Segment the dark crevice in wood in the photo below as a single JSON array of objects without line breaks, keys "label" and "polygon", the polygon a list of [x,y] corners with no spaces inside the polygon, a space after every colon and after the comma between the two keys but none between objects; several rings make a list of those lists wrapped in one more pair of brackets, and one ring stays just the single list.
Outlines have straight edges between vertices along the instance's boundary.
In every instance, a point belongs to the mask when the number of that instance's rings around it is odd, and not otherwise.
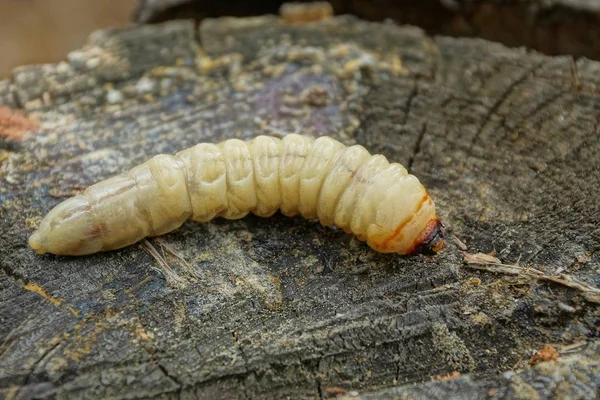
[{"label": "dark crevice in wood", "polygon": [[402,124],[405,125],[408,121],[409,116],[413,100],[418,96],[418,86],[419,80],[415,79],[414,83],[413,88],[407,100],[406,105],[404,118]]},{"label": "dark crevice in wood", "polygon": [[482,133],[488,125],[491,119],[505,102],[511,94],[518,86],[522,84],[533,75],[534,75],[536,70],[540,68],[543,64],[538,64],[524,72],[520,77],[511,83],[502,94],[496,101],[488,111],[483,120],[471,142],[468,151],[470,155],[473,149]]},{"label": "dark crevice in wood", "polygon": [[177,377],[173,376],[164,366],[157,362],[157,366],[161,371],[164,375],[174,382],[175,384],[181,388],[181,384]]},{"label": "dark crevice in wood", "polygon": [[[224,16],[242,17],[263,15],[268,14],[277,14],[279,7],[285,2],[280,0],[271,0],[251,1],[235,0],[226,2],[213,0],[205,1],[187,1],[171,1],[155,2],[151,5],[143,3],[136,11],[134,17],[137,21],[154,23],[177,19],[192,19],[201,20],[205,18],[216,18]],[[156,12],[147,13],[147,9],[157,7]]]},{"label": "dark crevice in wood", "polygon": [[322,389],[322,385],[320,380],[317,380],[317,395],[318,399],[322,400],[324,399],[324,395]]},{"label": "dark crevice in wood", "polygon": [[0,266],[6,275],[12,278],[16,281],[21,283],[26,286],[29,282],[29,280],[22,275],[17,272],[13,269],[3,263]]},{"label": "dark crevice in wood", "polygon": [[21,109],[25,108],[23,106],[23,104],[17,92],[13,90],[12,89],[11,92],[13,100],[17,108]]},{"label": "dark crevice in wood", "polygon": [[[55,351],[54,350],[62,344],[62,341],[55,344],[42,354],[39,359],[35,361],[35,362],[32,366],[29,374],[25,377],[23,385],[20,389],[22,390],[22,388],[32,383],[35,373],[35,371],[40,364],[51,354]],[[14,398],[18,398],[17,394]]]},{"label": "dark crevice in wood", "polygon": [[424,123],[417,139],[412,153],[407,164],[407,172],[412,173],[414,163],[416,156],[420,153],[421,149],[421,145],[427,131],[427,123]]}]

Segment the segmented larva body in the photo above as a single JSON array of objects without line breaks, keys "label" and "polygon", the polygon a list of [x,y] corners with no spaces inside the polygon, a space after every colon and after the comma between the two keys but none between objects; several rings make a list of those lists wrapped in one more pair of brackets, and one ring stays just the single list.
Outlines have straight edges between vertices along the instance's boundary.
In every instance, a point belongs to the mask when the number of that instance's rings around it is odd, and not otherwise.
[{"label": "segmented larva body", "polygon": [[149,236],[161,235],[178,228],[187,220],[205,222],[219,216],[229,219],[242,218],[250,212],[262,217],[272,216],[278,209],[286,216],[301,215],[306,218],[318,218],[324,226],[337,226],[363,240],[376,251],[407,254],[419,251],[436,251],[443,243],[434,204],[419,181],[400,164],[389,163],[383,155],[372,155],[361,145],[347,147],[330,137],[312,138],[291,133],[282,139],[268,136],[259,136],[247,142],[233,139],[217,144],[202,143],[173,155],[159,155],[123,174],[92,185],[82,193],[59,204],[43,219],[39,228],[29,239],[30,246],[41,254],[82,255],[125,247]]}]

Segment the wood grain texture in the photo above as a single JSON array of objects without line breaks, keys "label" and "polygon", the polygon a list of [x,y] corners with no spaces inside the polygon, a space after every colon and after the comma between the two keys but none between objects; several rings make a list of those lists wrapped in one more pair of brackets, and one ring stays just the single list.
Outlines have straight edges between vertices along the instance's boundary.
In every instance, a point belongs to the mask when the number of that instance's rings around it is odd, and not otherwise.
[{"label": "wood grain texture", "polygon": [[[405,258],[378,254],[341,232],[323,229],[318,223],[276,215],[267,220],[254,217],[203,224],[186,223],[180,230],[144,245],[82,258],[40,257],[27,247],[27,237],[51,207],[94,182],[136,165],[156,153],[174,153],[199,142],[252,137],[265,130],[335,136],[347,145],[359,143],[409,167],[428,189],[448,230],[467,244],[469,252],[494,252],[502,261],[568,275],[593,286],[600,287],[600,207],[596,189],[600,184],[600,145],[598,140],[600,64],[568,57],[551,58],[478,40],[429,37],[417,28],[363,22],[346,16],[302,26],[282,25],[274,18],[205,20],[200,26],[198,43],[192,21],[99,32],[92,37],[91,45],[60,65],[18,68],[9,82],[0,82],[0,99],[41,126],[25,133],[19,141],[3,139],[0,172],[0,386],[5,397],[232,398],[322,398],[355,391],[367,398],[416,395],[444,397],[465,389],[481,398],[494,392],[500,397],[590,393],[598,389],[598,309],[575,290],[521,276],[506,276],[468,269],[457,249],[451,246],[437,256]],[[559,360],[528,367],[529,358],[547,342],[561,350]],[[433,383],[432,378],[459,371],[462,377]]]}]

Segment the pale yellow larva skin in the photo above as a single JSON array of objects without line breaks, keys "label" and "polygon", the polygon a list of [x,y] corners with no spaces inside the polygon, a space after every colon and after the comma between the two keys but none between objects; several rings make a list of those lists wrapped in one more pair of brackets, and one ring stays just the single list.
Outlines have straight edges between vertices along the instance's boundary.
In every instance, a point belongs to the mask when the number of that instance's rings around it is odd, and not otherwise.
[{"label": "pale yellow larva skin", "polygon": [[95,184],[82,193],[58,205],[43,219],[38,230],[31,237],[29,243],[37,252],[65,255],[83,255],[125,247],[149,236],[161,235],[178,228],[187,220],[205,222],[217,217],[239,219],[251,212],[262,217],[269,217],[278,210],[288,216],[301,215],[306,218],[318,218],[324,226],[337,226],[361,239],[378,252],[411,253],[437,222],[434,204],[417,178],[409,174],[400,164],[390,162],[382,155],[373,156],[362,146],[347,147],[330,137],[314,138],[292,134],[281,139],[267,136],[259,136],[247,142],[233,139],[217,144],[202,143],[173,155],[159,155],[123,174]]}]

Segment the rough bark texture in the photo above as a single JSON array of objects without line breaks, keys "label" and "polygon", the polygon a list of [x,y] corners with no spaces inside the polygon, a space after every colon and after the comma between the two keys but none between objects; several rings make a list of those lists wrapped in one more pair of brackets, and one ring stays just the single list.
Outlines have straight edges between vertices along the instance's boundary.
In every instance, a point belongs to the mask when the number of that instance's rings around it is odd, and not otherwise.
[{"label": "rough bark texture", "polygon": [[[0,172],[0,382],[2,395],[11,398],[55,397],[182,398],[324,398],[337,395],[369,398],[507,398],[594,397],[600,385],[599,313],[593,288],[600,286],[600,172],[598,63],[566,57],[548,57],[479,40],[430,37],[418,29],[340,17],[306,25],[284,25],[274,17],[208,20],[201,23],[198,43],[192,21],[97,32],[85,49],[72,53],[64,64],[19,68],[0,88],[1,167]],[[438,257],[379,255],[344,233],[322,227],[316,222],[277,216],[200,224],[188,223],[174,233],[123,250],[79,258],[39,256],[26,246],[27,237],[50,207],[92,183],[121,172],[160,152],[174,152],[199,142],[291,132],[333,135],[348,144],[357,143],[407,165],[427,186],[450,233],[467,244],[469,253],[494,251],[504,263],[540,269],[549,277],[568,275],[571,288],[523,273],[512,275],[473,270],[452,242]],[[529,366],[529,359],[546,343],[559,348],[559,359]]]},{"label": "rough bark texture", "polygon": [[[424,0],[417,1],[405,0],[329,0],[337,14],[351,14],[367,20],[380,21],[391,19],[399,23],[418,26],[430,33],[463,37],[477,37],[500,42],[509,46],[524,46],[552,55],[565,55],[582,56],[592,59],[600,59],[600,3],[595,0]],[[245,16],[275,13],[284,0],[233,0],[226,2],[215,0],[141,0],[136,13],[136,20],[140,22],[161,21],[180,17],[200,19],[228,15]]]}]

